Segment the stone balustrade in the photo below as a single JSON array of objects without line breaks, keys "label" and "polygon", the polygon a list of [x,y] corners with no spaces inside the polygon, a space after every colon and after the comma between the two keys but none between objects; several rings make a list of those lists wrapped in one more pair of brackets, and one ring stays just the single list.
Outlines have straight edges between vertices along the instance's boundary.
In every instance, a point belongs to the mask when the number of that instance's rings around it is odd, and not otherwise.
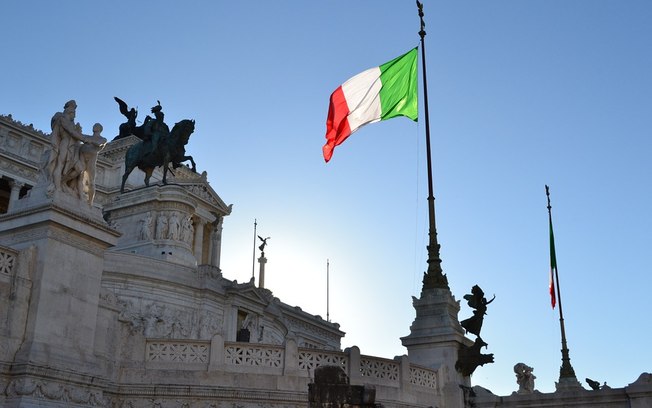
[{"label": "stone balustrade", "polygon": [[218,334],[212,341],[153,339],[146,340],[145,364],[148,368],[161,369],[218,371],[226,373],[240,373],[263,374],[280,376],[290,375],[308,379],[312,378],[317,367],[324,365],[336,365],[342,367],[349,377],[351,384],[364,384],[378,387],[403,388],[407,385],[420,388],[425,392],[439,395],[440,380],[438,372],[427,368],[411,364],[406,356],[397,357],[393,360],[361,355],[359,348],[353,347],[341,352],[297,347],[295,342],[290,340],[283,346],[253,343],[235,342],[225,342]]},{"label": "stone balustrade", "polygon": [[18,252],[8,248],[0,246],[0,276],[8,277],[13,276],[13,271],[15,267],[17,258]]}]

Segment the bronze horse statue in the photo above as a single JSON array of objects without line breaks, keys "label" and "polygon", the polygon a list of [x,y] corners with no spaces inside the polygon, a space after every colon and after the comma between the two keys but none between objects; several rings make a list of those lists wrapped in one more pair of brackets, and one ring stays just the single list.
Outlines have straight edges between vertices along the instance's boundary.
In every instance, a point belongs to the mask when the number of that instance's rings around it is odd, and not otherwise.
[{"label": "bronze horse statue", "polygon": [[141,141],[130,147],[127,151],[125,159],[125,172],[122,177],[121,192],[123,194],[126,181],[130,173],[137,167],[145,173],[145,185],[149,187],[149,181],[153,172],[156,167],[163,166],[163,184],[167,184],[166,178],[170,163],[175,170],[185,161],[190,160],[192,165],[192,171],[196,172],[196,166],[192,156],[185,156],[185,146],[194,130],[195,124],[194,120],[185,119],[177,123],[169,133],[161,137],[157,146],[152,147],[145,144],[152,141]]}]

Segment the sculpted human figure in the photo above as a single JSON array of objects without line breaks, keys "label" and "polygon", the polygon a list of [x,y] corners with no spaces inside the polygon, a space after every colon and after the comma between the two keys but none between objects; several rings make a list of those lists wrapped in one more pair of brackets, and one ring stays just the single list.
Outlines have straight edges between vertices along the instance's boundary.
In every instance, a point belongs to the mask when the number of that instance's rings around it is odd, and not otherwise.
[{"label": "sculpted human figure", "polygon": [[154,115],[154,119],[150,120],[146,119],[146,123],[143,126],[143,137],[145,149],[144,155],[145,154],[156,152],[160,141],[162,137],[170,133],[169,127],[164,122],[164,114],[162,111],[162,107],[159,101],[157,101],[157,105],[151,108],[151,111]]},{"label": "sculpted human figure", "polygon": [[49,178],[55,189],[62,190],[62,177],[67,162],[73,155],[74,146],[76,142],[81,142],[84,137],[81,131],[80,125],[74,123],[77,105],[73,99],[65,103],[63,112],[58,112],[54,114],[51,120],[51,145],[52,149],[50,155],[46,168]]},{"label": "sculpted human figure", "polygon": [[138,113],[136,109],[134,108],[129,109],[127,103],[117,97],[114,97],[114,100],[118,103],[120,111],[126,118],[128,122],[122,123],[119,127],[119,135],[114,138],[114,140],[120,139],[128,136],[133,134],[140,137],[136,124],[136,120]]},{"label": "sculpted human figure", "polygon": [[95,187],[96,165],[98,152],[102,150],[107,142],[107,139],[101,136],[103,128],[100,123],[96,123],[93,127],[93,133],[92,137],[85,140],[83,145],[80,149],[80,160],[88,177],[88,201],[92,206],[95,194]]},{"label": "sculpted human figure", "polygon": [[147,241],[151,240],[152,236],[151,230],[153,221],[152,216],[149,211],[144,218],[140,220],[140,224],[139,239],[142,240]]},{"label": "sculpted human figure", "polygon": [[495,298],[495,296],[489,301],[487,301],[482,290],[477,284],[472,287],[472,294],[463,295],[465,300],[466,298],[468,306],[475,309],[472,317],[464,320],[460,323],[465,330],[480,337],[481,326],[482,328],[483,319],[487,309],[487,305],[491,303]]},{"label": "sculpted human figure", "polygon": [[192,241],[194,232],[194,228],[192,224],[192,217],[188,217],[183,219],[181,227],[181,235],[180,237],[181,241],[185,242],[192,245]]},{"label": "sculpted human figure", "polygon": [[160,240],[166,238],[166,236],[168,225],[168,220],[167,216],[163,213],[161,213],[157,216],[156,227],[156,239]]},{"label": "sculpted human figure", "polygon": [[519,386],[518,394],[522,394],[530,393],[534,392],[534,380],[536,377],[533,373],[533,368],[523,363],[517,363],[514,367],[514,371],[516,375],[517,383]]},{"label": "sculpted human figure", "polygon": [[174,240],[178,240],[179,238],[179,234],[180,222],[176,211],[175,210],[170,216],[168,220],[168,233],[167,235],[168,239]]},{"label": "sculpted human figure", "polygon": [[87,177],[88,184],[87,195],[88,205],[92,205],[95,194],[95,186],[96,164],[98,152],[101,151],[108,140],[100,135],[103,129],[102,124],[96,123],[93,127],[93,136],[88,136],[83,138],[83,143],[76,142],[71,145],[70,154],[63,171],[62,178],[62,185],[77,193],[77,195],[81,200],[84,189],[84,173]]},{"label": "sculpted human figure", "polygon": [[259,240],[263,243],[259,246],[259,249],[264,256],[264,250],[267,244],[267,240],[271,238],[271,237],[262,238],[259,234],[258,236]]}]

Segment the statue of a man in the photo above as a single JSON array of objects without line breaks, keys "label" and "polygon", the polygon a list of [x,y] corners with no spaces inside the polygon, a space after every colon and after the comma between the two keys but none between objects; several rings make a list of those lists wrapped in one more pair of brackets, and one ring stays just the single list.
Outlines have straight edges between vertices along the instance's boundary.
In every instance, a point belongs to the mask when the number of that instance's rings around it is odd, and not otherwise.
[{"label": "statue of a man", "polygon": [[151,108],[151,111],[154,115],[155,119],[146,120],[143,131],[143,137],[145,150],[144,155],[154,153],[158,150],[159,141],[164,137],[168,135],[170,131],[168,126],[164,122],[164,114],[162,111],[162,107],[159,101],[157,101],[157,105]]},{"label": "statue of a man", "polygon": [[74,100],[69,100],[64,106],[64,111],[55,113],[51,120],[51,126],[52,130],[51,139],[51,145],[52,149],[50,155],[49,160],[46,166],[47,175],[56,190],[62,190],[62,177],[68,161],[74,159],[75,144],[82,141],[84,137],[79,124],[74,122],[77,104]]}]

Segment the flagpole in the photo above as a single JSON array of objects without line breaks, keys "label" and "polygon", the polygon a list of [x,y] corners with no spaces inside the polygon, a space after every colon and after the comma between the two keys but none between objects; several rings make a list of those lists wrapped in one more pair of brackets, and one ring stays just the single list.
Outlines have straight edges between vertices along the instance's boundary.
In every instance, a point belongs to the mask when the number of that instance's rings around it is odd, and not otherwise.
[{"label": "flagpole", "polygon": [[256,238],[257,234],[256,230],[257,226],[257,221],[255,218],[254,222],[254,226],[253,243],[253,247],[252,266],[252,279],[255,279],[255,264],[256,244]]},{"label": "flagpole", "polygon": [[327,322],[330,322],[329,309],[329,261],[327,258]]},{"label": "flagpole", "polygon": [[560,371],[559,383],[566,382],[574,385],[578,382],[573,368],[570,362],[569,351],[567,344],[566,338],[562,304],[556,256],[554,246],[554,236],[552,226],[552,220],[549,187],[545,185],[547,200],[547,207],[549,216],[549,220],[551,239],[551,250],[554,255],[554,282],[556,286],[557,301],[559,306],[559,316],[561,336],[562,351],[562,363]]},{"label": "flagpole", "polygon": [[440,250],[440,245],[438,244],[435,217],[435,212],[431,155],[431,150],[427,88],[425,46],[425,34],[426,36],[423,8],[423,4],[418,0],[416,0],[420,19],[420,34],[423,85],[425,121],[428,189],[429,231],[429,243],[427,247],[428,253],[428,268],[423,280],[423,290],[437,288],[449,289],[447,278],[443,273],[441,265]]}]

